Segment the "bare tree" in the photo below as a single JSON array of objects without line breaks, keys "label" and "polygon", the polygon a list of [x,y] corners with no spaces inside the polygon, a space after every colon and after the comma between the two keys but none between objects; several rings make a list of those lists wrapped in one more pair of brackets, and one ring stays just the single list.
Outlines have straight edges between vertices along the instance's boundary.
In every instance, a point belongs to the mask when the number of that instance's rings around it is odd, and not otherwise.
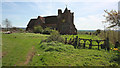
[{"label": "bare tree", "polygon": [[2,23],[5,27],[8,32],[8,29],[12,27],[11,22],[7,19],[3,20],[3,23]]}]

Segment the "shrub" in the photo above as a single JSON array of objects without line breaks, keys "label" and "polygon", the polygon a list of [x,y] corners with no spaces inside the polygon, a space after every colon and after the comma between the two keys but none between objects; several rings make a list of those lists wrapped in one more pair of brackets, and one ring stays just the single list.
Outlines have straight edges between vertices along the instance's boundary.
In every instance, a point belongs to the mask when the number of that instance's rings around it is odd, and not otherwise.
[{"label": "shrub", "polygon": [[19,31],[21,32],[25,31],[21,28],[19,28]]},{"label": "shrub", "polygon": [[50,34],[52,31],[53,30],[49,28],[51,27],[48,27],[44,29],[43,34]]},{"label": "shrub", "polygon": [[52,34],[48,37],[47,42],[56,41],[60,42],[64,42],[64,38],[60,36],[59,32],[55,30],[54,30],[50,33]]},{"label": "shrub", "polygon": [[43,28],[40,26],[35,26],[33,31],[35,32],[33,33],[42,33],[43,32]]},{"label": "shrub", "polygon": [[16,27],[12,27],[12,30],[17,30],[17,28]]},{"label": "shrub", "polygon": [[101,32],[100,28],[99,30],[98,28],[95,32],[96,34],[100,34]]},{"label": "shrub", "polygon": [[41,48],[46,52],[51,51],[55,51],[59,52],[68,51],[69,52],[74,50],[74,47],[71,45],[65,45],[62,43],[55,41],[51,41],[53,42],[44,42],[40,45],[40,49]]}]

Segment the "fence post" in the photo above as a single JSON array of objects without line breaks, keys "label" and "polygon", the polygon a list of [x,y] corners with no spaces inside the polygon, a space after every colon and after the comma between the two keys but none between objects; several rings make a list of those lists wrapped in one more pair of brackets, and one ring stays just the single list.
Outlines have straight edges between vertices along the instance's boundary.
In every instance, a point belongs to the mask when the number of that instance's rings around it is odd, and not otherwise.
[{"label": "fence post", "polygon": [[79,38],[78,44],[78,48],[82,47],[81,46],[81,42],[80,44],[81,39]]},{"label": "fence post", "polygon": [[104,40],[103,49],[106,49],[106,39]]},{"label": "fence post", "polygon": [[103,44],[101,44],[101,49],[103,49]]},{"label": "fence post", "polygon": [[99,45],[100,41],[98,40],[97,39],[98,47],[98,51],[99,49]]},{"label": "fence post", "polygon": [[67,44],[67,38],[65,38],[65,44]]},{"label": "fence post", "polygon": [[84,49],[85,47],[86,40],[84,38],[84,42],[83,47]]},{"label": "fence post", "polygon": [[78,36],[76,36],[74,44],[73,45],[75,49],[77,46],[77,44]]},{"label": "fence post", "polygon": [[118,40],[115,44],[115,47],[113,48],[118,48],[119,44],[119,41]]},{"label": "fence post", "polygon": [[93,48],[92,47],[92,40],[90,38],[89,42],[90,40],[89,49]]},{"label": "fence post", "polygon": [[110,49],[109,40],[108,36],[106,39],[106,43],[107,51],[111,50]]}]

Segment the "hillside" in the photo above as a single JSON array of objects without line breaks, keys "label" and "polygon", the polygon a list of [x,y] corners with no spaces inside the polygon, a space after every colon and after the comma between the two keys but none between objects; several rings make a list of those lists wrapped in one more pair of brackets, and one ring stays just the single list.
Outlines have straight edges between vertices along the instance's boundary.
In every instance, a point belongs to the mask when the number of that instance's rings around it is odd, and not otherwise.
[{"label": "hillside", "polygon": [[[117,58],[118,53],[110,50],[109,52],[104,50],[104,49],[97,50],[97,46],[91,49],[85,48],[86,49],[79,48],[81,49],[73,49],[75,48],[71,45],[65,44],[58,42],[50,42],[48,43],[44,42],[40,43],[42,39],[43,40],[46,39],[49,35],[38,34],[30,33],[14,33],[10,34],[2,34],[2,42],[3,44],[2,49],[3,57],[2,62],[3,66],[116,66],[118,65]],[[100,39],[96,36],[84,35],[78,35],[79,37],[88,39]],[[67,37],[69,39],[71,37],[73,37],[73,35],[62,35],[62,37]]]}]

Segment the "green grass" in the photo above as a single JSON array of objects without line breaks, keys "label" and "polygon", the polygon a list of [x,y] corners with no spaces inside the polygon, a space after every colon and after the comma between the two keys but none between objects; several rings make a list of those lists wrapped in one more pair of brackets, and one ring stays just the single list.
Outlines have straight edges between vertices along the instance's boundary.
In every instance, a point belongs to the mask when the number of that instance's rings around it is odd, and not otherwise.
[{"label": "green grass", "polygon": [[[13,65],[21,66],[25,65],[32,66],[111,66],[118,65],[118,64],[114,58],[118,57],[117,56],[117,53],[116,53],[112,51],[108,52],[102,49],[100,50],[94,49],[94,48],[90,49],[86,48],[87,49],[73,49],[75,48],[71,45],[66,45],[62,43],[56,42],[50,42],[48,43],[44,42],[40,44],[41,40],[46,39],[49,35],[38,34],[30,33],[13,33],[11,34],[3,34],[2,37],[3,38],[2,41],[3,45],[2,46],[2,53],[4,54],[3,57],[2,62],[3,66],[15,66]],[[24,64],[24,63],[26,60],[29,53],[30,52],[35,52],[35,54],[32,59],[28,64]],[[96,36],[84,35],[78,35],[79,37],[87,39],[100,39]],[[74,37],[71,35],[62,35],[62,37],[69,37],[67,38]],[[32,47],[34,47],[33,51],[32,48]],[[96,48],[98,47],[94,47]]]},{"label": "green grass", "polygon": [[27,57],[25,56],[27,56],[29,51],[32,50],[32,46],[34,46],[40,43],[41,40],[45,38],[43,37],[47,37],[39,34],[35,34],[23,33],[14,33],[12,34],[3,34],[2,37],[3,38],[2,41],[3,45],[2,46],[3,59],[1,60],[3,61],[2,64],[5,65],[23,65],[26,60]]},{"label": "green grass", "polygon": [[77,36],[80,38],[89,39],[90,39],[94,40],[92,39],[97,40],[100,38],[98,36],[92,35],[79,34],[77,35],[67,35],[63,35],[63,37],[67,37],[69,39],[74,37],[75,38]]},{"label": "green grass", "polygon": [[104,50],[90,49],[73,49],[75,48],[71,45],[65,45],[61,43],[56,43],[56,44],[52,42],[49,43],[43,43],[39,45],[38,46],[36,54],[33,58],[32,62],[29,63],[29,65],[34,66],[109,66],[118,65],[114,60],[115,57],[117,57],[116,55],[118,54],[113,52],[112,51],[108,52]]}]

